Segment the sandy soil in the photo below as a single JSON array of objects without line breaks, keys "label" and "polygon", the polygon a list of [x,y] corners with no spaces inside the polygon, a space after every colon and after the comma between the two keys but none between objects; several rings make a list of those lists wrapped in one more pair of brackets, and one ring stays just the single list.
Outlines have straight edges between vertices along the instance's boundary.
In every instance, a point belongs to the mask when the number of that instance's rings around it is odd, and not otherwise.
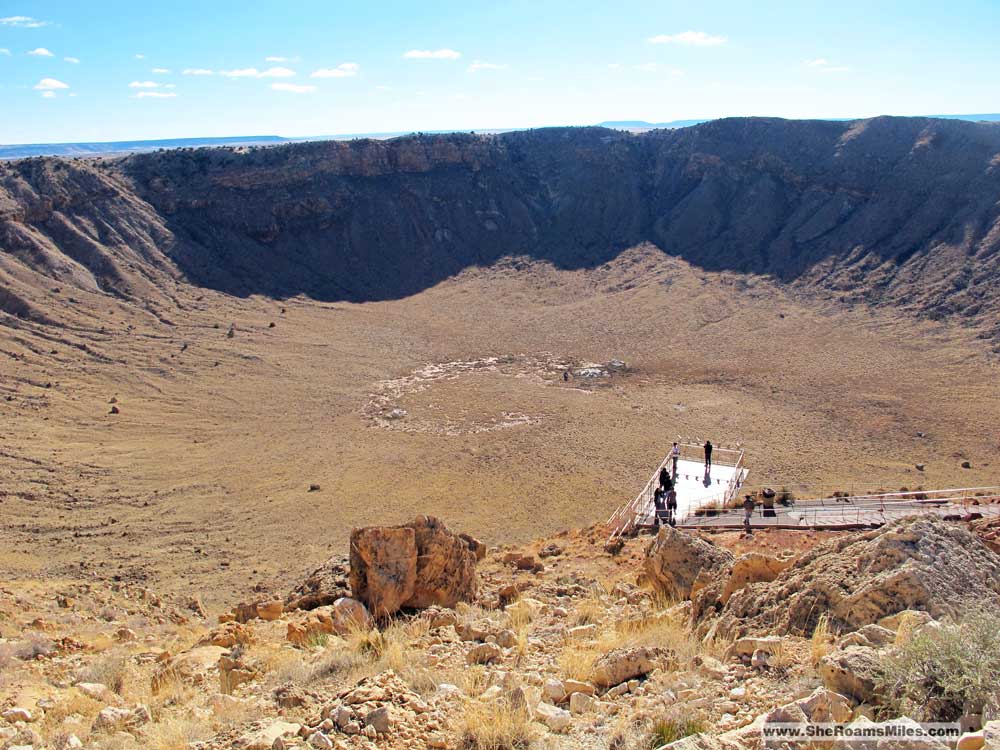
[{"label": "sandy soil", "polygon": [[[764,279],[706,273],[655,252],[637,248],[600,270],[573,272],[515,261],[469,272],[409,299],[364,305],[230,298],[181,285],[174,292],[180,308],[147,310],[83,292],[69,305],[73,326],[53,331],[0,329],[0,563],[12,577],[117,577],[175,591],[198,586],[206,599],[233,600],[257,586],[275,589],[334,552],[343,552],[350,528],[430,513],[491,542],[522,542],[600,521],[637,492],[673,439],[705,439],[746,448],[752,484],[786,485],[802,495],[887,488],[995,485],[1000,401],[996,364],[966,332],[809,299]],[[563,369],[624,359],[629,372],[563,383]]]}]

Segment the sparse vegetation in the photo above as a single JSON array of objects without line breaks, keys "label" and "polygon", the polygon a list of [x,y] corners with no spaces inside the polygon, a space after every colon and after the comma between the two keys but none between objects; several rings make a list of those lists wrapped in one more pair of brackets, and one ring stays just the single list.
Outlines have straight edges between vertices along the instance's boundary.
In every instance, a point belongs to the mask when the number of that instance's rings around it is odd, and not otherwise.
[{"label": "sparse vegetation", "polygon": [[832,648],[833,638],[830,629],[830,621],[828,613],[822,613],[819,617],[816,626],[813,631],[810,641],[810,653],[813,666],[818,665],[823,656],[829,653]]},{"label": "sparse vegetation", "polygon": [[678,713],[656,720],[651,727],[647,744],[648,750],[654,750],[691,735],[705,731],[705,725],[702,719],[695,716],[686,716]]},{"label": "sparse vegetation", "polygon": [[459,747],[463,750],[526,750],[532,746],[536,734],[526,711],[513,707],[507,699],[487,702],[472,700],[467,703],[459,727]]},{"label": "sparse vegetation", "polygon": [[883,702],[880,709],[887,718],[903,714],[922,721],[952,721],[967,713],[983,713],[994,715],[1000,710],[1000,692],[997,685],[997,676],[1000,672],[1000,634],[995,617],[984,612],[970,615],[957,622],[946,623],[939,627],[922,628],[908,636],[882,663],[877,688]]}]

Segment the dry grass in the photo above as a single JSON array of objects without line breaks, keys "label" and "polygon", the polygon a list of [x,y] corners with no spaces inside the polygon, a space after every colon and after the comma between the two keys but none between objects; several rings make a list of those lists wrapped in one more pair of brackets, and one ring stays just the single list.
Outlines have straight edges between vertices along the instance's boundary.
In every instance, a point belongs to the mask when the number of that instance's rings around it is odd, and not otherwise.
[{"label": "dry grass", "polygon": [[615,649],[644,646],[665,648],[672,654],[678,668],[688,667],[699,654],[723,660],[732,643],[732,639],[722,638],[704,640],[698,637],[685,622],[671,616],[661,614],[618,622],[613,629],[607,628],[599,632],[595,642],[584,644],[571,643],[564,648],[558,659],[560,671],[570,679],[591,680],[595,661],[601,656]]},{"label": "dry grass", "polygon": [[[781,674],[786,674],[790,672],[798,662],[792,650],[787,647],[784,643],[778,643],[772,650],[771,654],[768,660],[769,667]],[[810,641],[810,651],[813,645]]]},{"label": "dry grass", "polygon": [[211,726],[208,722],[185,716],[172,716],[152,724],[145,729],[143,736],[143,747],[149,750],[190,750],[192,743],[204,741],[210,738],[213,734]]},{"label": "dry grass", "polygon": [[79,681],[103,684],[119,696],[124,696],[128,685],[135,683],[135,666],[125,652],[114,652],[98,658],[85,667],[79,674]]},{"label": "dry grass", "polygon": [[45,657],[51,655],[55,650],[55,646],[49,638],[43,635],[33,633],[29,633],[26,637],[21,640],[14,643],[13,648],[13,655],[18,659],[25,661],[31,661],[41,657]]},{"label": "dry grass", "polygon": [[259,646],[256,658],[267,675],[267,684],[273,687],[282,684],[310,685],[318,683],[332,683],[338,685],[351,683],[385,670],[394,670],[418,692],[433,692],[437,684],[431,685],[432,678],[423,663],[423,656],[412,642],[428,632],[428,623],[421,618],[408,621],[396,620],[382,630],[354,628],[343,637],[329,636],[321,653],[317,655],[314,649],[305,650],[285,645],[278,647]]},{"label": "dry grass", "polygon": [[467,703],[458,728],[458,743],[460,750],[526,750],[534,745],[535,731],[526,711],[512,708],[507,700],[501,700],[484,703],[474,700]]},{"label": "dry grass", "polygon": [[593,624],[600,624],[606,613],[606,608],[599,595],[593,592],[591,595],[584,599],[575,607],[570,620],[572,626],[579,626]]},{"label": "dry grass", "polygon": [[76,715],[82,718],[88,726],[97,713],[105,707],[104,703],[93,699],[75,690],[68,693],[53,706],[46,710],[41,722],[41,734],[46,737],[52,737],[61,727],[66,718]]},{"label": "dry grass", "polygon": [[532,609],[530,605],[523,600],[520,599],[507,607],[506,612],[507,617],[510,627],[516,632],[522,629],[529,627],[533,619]]},{"label": "dry grass", "polygon": [[558,664],[561,672],[566,678],[582,681],[590,681],[596,660],[605,652],[596,647],[571,644],[563,649],[558,658]]},{"label": "dry grass", "polygon": [[676,711],[667,716],[654,721],[649,731],[647,743],[647,747],[654,748],[662,747],[689,736],[705,731],[705,722],[698,717]]},{"label": "dry grass", "polygon": [[828,614],[824,613],[820,616],[810,640],[810,653],[813,666],[818,666],[820,660],[830,652],[833,646],[833,636],[830,630],[829,618]]}]

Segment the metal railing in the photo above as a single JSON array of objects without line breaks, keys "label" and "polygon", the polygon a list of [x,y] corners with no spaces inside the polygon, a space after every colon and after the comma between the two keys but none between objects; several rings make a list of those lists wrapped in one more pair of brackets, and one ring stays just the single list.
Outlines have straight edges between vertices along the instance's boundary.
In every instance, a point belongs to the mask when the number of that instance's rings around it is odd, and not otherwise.
[{"label": "metal railing", "polygon": [[[1000,517],[1000,487],[957,488],[821,498],[797,501],[794,506],[775,509],[774,513],[765,513],[763,507],[755,510],[752,526],[758,528],[863,528],[877,526],[909,515],[934,514],[945,516],[977,513],[985,517]],[[690,527],[735,528],[743,525],[742,511],[726,511],[710,516],[691,514],[682,525]]]},{"label": "metal railing", "polygon": [[[673,457],[669,452],[666,457],[659,463],[650,478],[635,498],[619,507],[608,520],[606,524],[609,530],[609,541],[634,530],[637,519],[647,513],[653,502],[653,495],[659,484],[659,475],[662,468],[671,464]],[[735,467],[737,470],[727,485],[725,492],[725,502],[729,502],[739,489],[746,472],[743,467],[745,455],[742,449],[713,446],[713,464]],[[680,459],[692,461],[704,460],[704,448],[702,444],[690,443],[679,443]]]}]

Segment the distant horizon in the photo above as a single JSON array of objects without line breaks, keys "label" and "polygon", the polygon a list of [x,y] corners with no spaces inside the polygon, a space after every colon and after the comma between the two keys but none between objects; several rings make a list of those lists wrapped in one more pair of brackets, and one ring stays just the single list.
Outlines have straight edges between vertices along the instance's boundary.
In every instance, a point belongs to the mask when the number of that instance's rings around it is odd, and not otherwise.
[{"label": "distant horizon", "polygon": [[[261,133],[242,135],[204,136],[185,136],[146,139],[142,138],[112,140],[9,143],[0,143],[0,159],[8,160],[33,156],[96,156],[117,152],[94,150],[70,154],[67,149],[107,146],[119,146],[118,154],[157,148],[209,147],[246,144],[277,145],[284,143],[372,138],[384,139],[421,133],[432,134],[469,133],[495,134],[545,128],[605,127],[611,129],[631,130],[689,127],[720,119],[745,118],[840,122],[887,117],[943,119],[976,122],[1000,122],[1000,113],[976,113],[971,114],[898,115],[885,114],[868,117],[835,117],[791,118],[772,115],[728,115],[716,118],[697,118],[681,119],[665,122],[652,122],[635,119],[606,120],[595,123],[534,126],[492,127],[466,129],[414,130],[356,133],[332,133],[303,136],[290,136],[274,133]],[[32,150],[62,148],[63,152],[28,153]],[[26,153],[20,154],[13,153],[21,150]]]}]

